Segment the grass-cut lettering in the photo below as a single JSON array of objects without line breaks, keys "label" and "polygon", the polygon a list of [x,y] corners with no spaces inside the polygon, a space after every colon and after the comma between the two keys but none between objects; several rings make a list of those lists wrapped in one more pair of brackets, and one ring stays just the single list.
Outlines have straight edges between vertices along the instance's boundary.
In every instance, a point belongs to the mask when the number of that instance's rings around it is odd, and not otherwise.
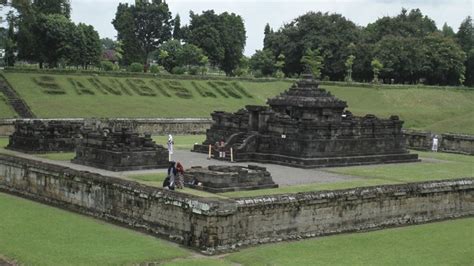
[{"label": "grass-cut lettering", "polygon": [[111,84],[117,88],[121,88],[119,89],[125,94],[131,96],[133,96],[133,93],[126,87],[124,85],[120,80],[116,79],[109,79]]},{"label": "grass-cut lettering", "polygon": [[144,81],[140,79],[126,79],[126,82],[134,92],[141,96],[145,96],[150,97],[157,96],[155,92],[149,87],[146,85],[145,81]]},{"label": "grass-cut lettering", "polygon": [[239,82],[233,81],[235,82],[232,82],[233,87],[237,90],[243,95],[248,98],[253,98],[253,96],[246,91],[246,90],[240,82]]},{"label": "grass-cut lettering", "polygon": [[164,83],[167,88],[168,86],[168,89],[172,90],[177,97],[184,99],[189,99],[193,98],[193,96],[191,92],[186,88],[183,86],[181,82],[172,80],[173,81],[165,81]]},{"label": "grass-cut lettering", "polygon": [[154,80],[151,80],[150,83],[157,89],[159,93],[166,97],[172,97],[172,95],[171,95],[163,88],[162,84],[161,84]]},{"label": "grass-cut lettering", "polygon": [[204,86],[203,86],[195,81],[191,81],[191,84],[202,97],[207,97],[216,98],[217,96],[210,90]]},{"label": "grass-cut lettering", "polygon": [[219,94],[223,97],[225,98],[229,98],[229,97],[218,85],[211,81],[207,82],[210,87],[211,87]]},{"label": "grass-cut lettering", "polygon": [[82,84],[82,82],[75,80],[72,78],[68,78],[68,80],[73,87],[77,94],[80,95],[86,94],[91,95],[95,95],[95,93],[90,89],[84,86],[84,84]]},{"label": "grass-cut lettering", "polygon": [[122,95],[122,92],[118,89],[116,89],[106,84],[99,79],[98,78],[94,78],[95,82],[100,86],[106,91],[114,95]]},{"label": "grass-cut lettering", "polygon": [[88,78],[87,80],[100,92],[105,95],[107,95],[108,94],[106,90],[104,90],[101,86],[96,80],[95,78]]},{"label": "grass-cut lettering", "polygon": [[66,91],[57,84],[55,78],[51,76],[41,76],[37,77],[32,77],[32,81],[41,88],[44,93],[48,94],[57,95],[66,94]]},{"label": "grass-cut lettering", "polygon": [[231,97],[237,99],[241,99],[242,97],[232,86],[230,83],[222,81],[216,81],[215,84],[221,88]]}]

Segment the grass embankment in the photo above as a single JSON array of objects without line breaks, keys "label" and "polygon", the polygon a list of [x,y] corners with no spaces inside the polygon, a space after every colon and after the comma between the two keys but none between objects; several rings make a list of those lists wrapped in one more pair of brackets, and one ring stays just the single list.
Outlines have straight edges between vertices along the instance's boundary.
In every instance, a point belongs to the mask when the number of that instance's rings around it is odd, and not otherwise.
[{"label": "grass embankment", "polygon": [[144,262],[160,262],[166,265],[266,265],[448,265],[469,265],[474,259],[474,219],[471,218],[357,234],[340,235],[313,239],[260,246],[244,249],[240,252],[218,257],[197,257],[189,251],[162,240],[86,217],[12,196],[0,193],[0,254],[17,261],[19,264],[34,265],[129,265]]},{"label": "grass embankment", "polygon": [[[291,81],[268,81],[262,82],[225,80],[221,81],[193,80],[180,80],[178,75],[175,79],[141,78],[132,78],[105,76],[72,75],[58,75],[5,72],[5,76],[38,117],[50,118],[65,117],[208,117],[213,110],[235,111],[249,104],[265,104],[267,98],[274,96],[290,87]],[[474,134],[474,90],[440,89],[429,87],[392,87],[386,86],[366,88],[362,87],[338,86],[323,86],[340,98],[348,102],[349,108],[356,115],[374,114],[385,119],[394,114],[399,115],[405,122],[405,127],[409,128],[439,132],[450,132]]]},{"label": "grass embankment", "polygon": [[5,118],[16,118],[17,116],[17,114],[16,113],[8,103],[3,94],[0,94],[0,119]]}]

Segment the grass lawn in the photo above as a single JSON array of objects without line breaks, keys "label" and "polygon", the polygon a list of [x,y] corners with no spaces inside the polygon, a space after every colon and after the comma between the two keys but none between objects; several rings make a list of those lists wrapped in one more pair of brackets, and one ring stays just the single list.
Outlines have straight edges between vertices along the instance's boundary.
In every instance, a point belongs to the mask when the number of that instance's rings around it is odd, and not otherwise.
[{"label": "grass lawn", "polygon": [[[287,81],[267,81],[263,82],[235,81],[180,80],[178,75],[175,80],[152,78],[132,78],[78,75],[55,75],[6,72],[5,76],[38,117],[50,118],[59,117],[208,117],[213,110],[236,111],[246,105],[265,104],[267,98],[272,97],[289,88],[292,82]],[[386,118],[395,113],[405,120],[405,128],[428,130],[442,133],[447,132],[474,134],[474,90],[438,89],[423,87],[393,87],[385,86],[372,88],[322,85],[338,97],[348,102],[349,109],[356,115],[374,114],[382,118]],[[116,95],[105,89],[121,88],[120,83],[125,90],[115,91]]]},{"label": "grass lawn", "polygon": [[17,116],[16,112],[13,109],[6,101],[6,100],[3,94],[0,93],[0,119],[3,118],[16,118]]},{"label": "grass lawn", "polygon": [[5,148],[8,144],[9,142],[9,138],[7,137],[0,137],[0,148]]},{"label": "grass lawn", "polygon": [[151,261],[162,261],[180,257],[187,256],[189,252],[162,240],[90,218],[15,197],[0,193],[0,254],[16,260],[21,264],[32,265],[119,265]]},{"label": "grass lawn", "polygon": [[474,260],[474,218],[468,218],[415,226],[404,227],[364,233],[347,234],[245,248],[238,252],[222,256],[206,257],[200,256],[162,240],[93,219],[5,194],[0,194],[0,254],[27,265],[130,265],[142,262],[160,262],[164,265],[209,265],[213,266],[228,265],[470,265]]},{"label": "grass lawn", "polygon": [[462,178],[463,177],[474,177],[474,156],[461,155],[455,154],[411,151],[420,155],[420,157],[432,160],[428,162],[396,164],[376,165],[345,167],[333,168],[326,168],[327,171],[337,173],[358,176],[361,178],[348,181],[320,184],[311,184],[292,186],[288,186],[272,189],[230,192],[221,194],[228,197],[247,197],[273,194],[292,193],[314,191],[344,189],[357,187],[381,185],[384,184],[396,184],[412,182],[419,182],[432,180]]},{"label": "grass lawn", "polygon": [[224,259],[243,265],[472,265],[474,259],[474,217],[457,220],[377,231],[365,233],[348,234],[312,239],[296,242],[267,245],[249,248],[237,253],[229,255]]},{"label": "grass lawn", "polygon": [[75,157],[75,153],[71,152],[66,152],[62,153],[51,153],[41,154],[35,155],[39,157],[57,161],[69,161],[71,160]]}]

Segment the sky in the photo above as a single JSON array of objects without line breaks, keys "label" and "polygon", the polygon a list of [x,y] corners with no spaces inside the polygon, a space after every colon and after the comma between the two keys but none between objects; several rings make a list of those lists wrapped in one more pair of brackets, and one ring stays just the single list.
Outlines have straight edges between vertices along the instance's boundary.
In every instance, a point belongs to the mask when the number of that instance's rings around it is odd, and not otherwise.
[{"label": "sky", "polygon": [[[174,17],[178,13],[181,18],[181,25],[187,24],[189,20],[189,10],[199,13],[205,10],[214,9],[218,14],[225,11],[235,13],[242,16],[245,24],[247,39],[245,54],[250,57],[257,49],[263,49],[263,33],[266,23],[276,30],[286,23],[290,22],[297,17],[311,11],[317,11],[341,14],[358,25],[364,26],[384,16],[395,16],[400,13],[402,7],[409,9],[418,8],[436,22],[439,29],[446,22],[456,32],[463,19],[474,14],[474,0],[403,0],[399,1],[383,0],[166,0]],[[107,37],[115,39],[117,33],[111,23],[115,15],[116,9],[119,2],[135,3],[135,0],[71,0],[72,8],[72,20],[77,23],[81,22],[93,25],[99,33],[102,38]]]}]

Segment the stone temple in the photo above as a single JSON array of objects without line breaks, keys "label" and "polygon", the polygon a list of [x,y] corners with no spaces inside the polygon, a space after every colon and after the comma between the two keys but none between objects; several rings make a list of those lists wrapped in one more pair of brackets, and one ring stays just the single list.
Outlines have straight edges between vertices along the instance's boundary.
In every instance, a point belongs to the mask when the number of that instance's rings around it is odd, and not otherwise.
[{"label": "stone temple", "polygon": [[49,120],[34,120],[17,120],[14,122],[15,130],[13,134],[9,137],[9,142],[7,149],[30,153],[63,152],[72,152],[75,148],[75,139],[81,136],[82,133],[83,121]]},{"label": "stone temple", "polygon": [[[267,168],[253,165],[248,165],[247,167],[241,166],[212,165],[205,168],[197,166],[193,167],[185,171],[185,185],[192,188],[199,189],[215,193],[220,193],[232,191],[249,190],[272,188],[276,188],[279,186],[274,183],[270,173],[265,169]],[[200,185],[195,184],[198,181]]]},{"label": "stone temple", "polygon": [[163,146],[155,144],[150,135],[141,136],[129,128],[122,128],[122,131],[105,128],[100,128],[95,131],[84,134],[83,138],[78,141],[76,148],[76,155],[72,162],[79,164],[95,167],[112,171],[121,171],[136,170],[160,168],[164,168],[168,167],[168,151]]},{"label": "stone temple", "polygon": [[214,145],[221,140],[225,141],[224,149],[228,155],[231,147],[235,161],[247,161],[279,164],[304,168],[387,163],[413,162],[418,161],[418,155],[409,153],[405,148],[405,144],[402,128],[403,123],[398,116],[393,115],[388,119],[380,119],[370,114],[363,117],[355,117],[348,111],[346,102],[339,99],[319,87],[319,83],[312,76],[307,74],[288,90],[273,98],[267,99],[268,106],[249,106],[234,113],[230,113],[217,111],[211,114],[214,123],[206,132],[207,138],[201,145],[195,145],[193,151],[208,153],[208,145]]}]

